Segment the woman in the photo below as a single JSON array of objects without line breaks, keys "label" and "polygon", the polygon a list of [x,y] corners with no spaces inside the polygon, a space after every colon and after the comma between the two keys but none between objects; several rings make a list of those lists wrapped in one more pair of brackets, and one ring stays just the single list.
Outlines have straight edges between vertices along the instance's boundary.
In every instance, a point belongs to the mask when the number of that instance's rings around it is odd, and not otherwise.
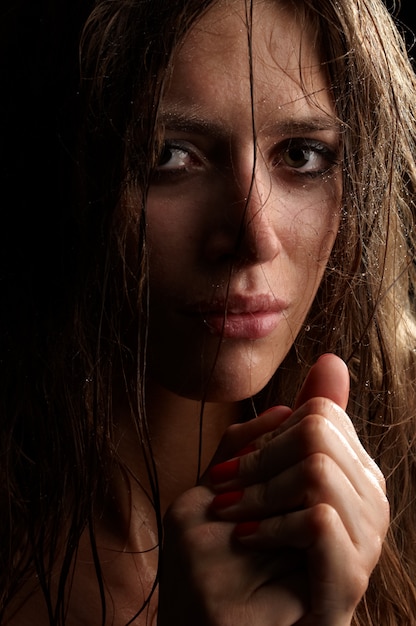
[{"label": "woman", "polygon": [[[379,1],[310,2],[222,0],[218,2],[130,2],[120,1],[49,6],[40,17],[23,3],[7,12],[2,40],[20,67],[5,73],[11,103],[4,128],[5,190],[14,191],[4,249],[2,441],[2,624],[59,624],[273,624],[410,624],[415,613],[413,546],[414,405],[413,228],[414,176],[414,79],[400,37]],[[13,19],[25,35],[16,42]],[[80,40],[80,77],[76,70]],[[33,197],[43,201],[35,211]]]}]

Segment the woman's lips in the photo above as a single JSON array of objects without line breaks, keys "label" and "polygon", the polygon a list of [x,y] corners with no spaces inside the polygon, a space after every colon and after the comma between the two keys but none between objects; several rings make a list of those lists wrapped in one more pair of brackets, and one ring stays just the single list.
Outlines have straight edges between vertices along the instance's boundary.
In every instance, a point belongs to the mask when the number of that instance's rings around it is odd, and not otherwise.
[{"label": "woman's lips", "polygon": [[256,311],[258,312],[236,314],[232,313],[223,314],[209,313],[204,315],[204,321],[212,334],[219,335],[225,338],[255,340],[268,336],[277,326],[282,317],[281,313],[273,312]]},{"label": "woman's lips", "polygon": [[217,300],[208,304],[200,303],[196,306],[191,307],[188,311],[193,316],[198,315],[212,334],[229,339],[239,339],[254,340],[266,337],[275,330],[284,317],[285,304],[276,299],[261,295],[249,297],[245,296],[237,296],[229,297],[226,302]]}]

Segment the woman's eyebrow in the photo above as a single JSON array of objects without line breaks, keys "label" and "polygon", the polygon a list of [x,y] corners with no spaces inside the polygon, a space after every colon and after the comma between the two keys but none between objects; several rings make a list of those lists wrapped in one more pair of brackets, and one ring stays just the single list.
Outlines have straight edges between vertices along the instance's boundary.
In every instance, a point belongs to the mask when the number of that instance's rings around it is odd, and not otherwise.
[{"label": "woman's eyebrow", "polygon": [[[307,134],[312,132],[325,131],[331,131],[339,135],[341,131],[341,124],[337,118],[327,113],[323,113],[319,115],[304,115],[300,117],[295,116],[281,117],[281,113],[278,114],[282,119],[277,119],[271,122],[258,127],[254,126],[252,127],[259,136],[282,136]],[[198,134],[207,134],[219,139],[225,139],[230,137],[232,130],[227,123],[219,119],[212,120],[201,116],[197,113],[177,111],[162,111],[159,117],[159,121],[166,130]]]},{"label": "woman's eyebrow", "polygon": [[226,130],[226,125],[219,120],[209,120],[191,112],[168,111],[160,113],[159,121],[165,129],[187,133],[202,134],[208,134],[216,138],[223,139],[230,136],[230,132]]},{"label": "woman's eyebrow", "polygon": [[311,132],[328,131],[339,135],[341,131],[341,124],[338,119],[328,114],[321,115],[305,116],[286,119],[281,119],[265,125],[258,129],[259,133],[265,135],[281,135],[285,136],[293,134],[298,135],[307,134]]}]

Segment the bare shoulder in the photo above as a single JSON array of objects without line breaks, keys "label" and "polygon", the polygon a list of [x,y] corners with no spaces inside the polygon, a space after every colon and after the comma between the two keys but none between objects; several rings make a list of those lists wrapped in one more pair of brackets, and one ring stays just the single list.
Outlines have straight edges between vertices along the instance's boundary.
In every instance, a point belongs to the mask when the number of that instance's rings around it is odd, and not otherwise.
[{"label": "bare shoulder", "polygon": [[[155,626],[157,619],[157,594],[152,592],[154,576],[152,570],[140,567],[144,564],[138,556],[126,553],[120,553],[111,557],[103,566],[106,619],[105,623],[112,626],[124,626],[136,616],[134,626]],[[65,626],[102,626],[102,617],[103,613],[100,592],[100,588],[95,570],[91,562],[81,562],[77,567],[73,579],[70,596],[66,605]],[[33,580],[24,586],[15,597],[9,608],[1,626],[50,626],[51,622],[46,601],[37,581]]]}]

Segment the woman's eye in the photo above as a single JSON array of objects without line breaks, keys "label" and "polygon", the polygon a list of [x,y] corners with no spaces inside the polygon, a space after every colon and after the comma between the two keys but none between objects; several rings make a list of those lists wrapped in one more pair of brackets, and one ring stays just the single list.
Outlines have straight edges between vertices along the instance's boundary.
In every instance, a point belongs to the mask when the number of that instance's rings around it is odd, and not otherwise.
[{"label": "woman's eye", "polygon": [[197,156],[196,151],[191,148],[188,144],[184,144],[169,142],[166,141],[160,154],[156,165],[154,169],[155,174],[178,174],[190,171],[189,170],[201,167],[202,163],[201,159]]},{"label": "woman's eye", "polygon": [[159,171],[162,170],[174,169],[186,167],[189,156],[185,150],[171,146],[165,146],[160,156],[158,161],[157,168]]},{"label": "woman's eye", "polygon": [[281,148],[279,152],[278,157],[274,162],[275,167],[283,166],[294,170],[298,173],[313,176],[317,176],[328,171],[332,166],[336,164],[336,155],[333,150],[324,144],[318,141],[307,141],[303,140],[300,142],[291,141]]}]

